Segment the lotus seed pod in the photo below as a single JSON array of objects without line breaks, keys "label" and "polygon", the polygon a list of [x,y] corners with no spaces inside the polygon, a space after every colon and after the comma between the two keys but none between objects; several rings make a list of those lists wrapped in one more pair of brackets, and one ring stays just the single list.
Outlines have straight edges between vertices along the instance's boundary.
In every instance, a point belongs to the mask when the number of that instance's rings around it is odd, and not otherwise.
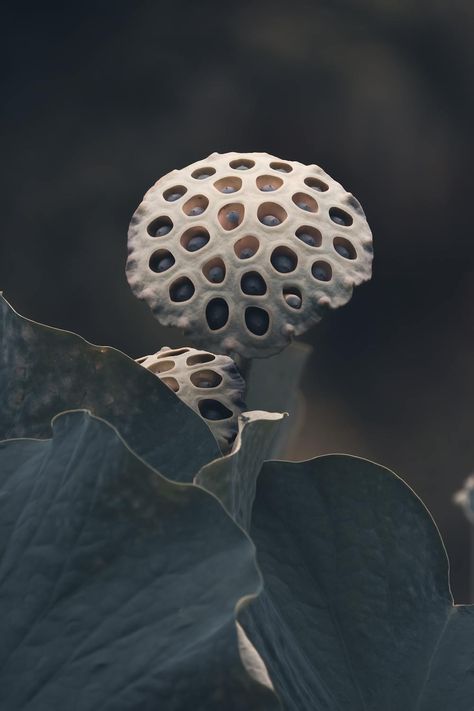
[{"label": "lotus seed pod", "polygon": [[282,160],[265,153],[214,153],[206,159],[167,174],[149,190],[132,218],[129,233],[128,281],[135,294],[146,301],[161,324],[176,326],[186,317],[188,335],[192,341],[218,353],[236,353],[245,358],[270,356],[283,349],[294,335],[300,335],[319,320],[327,309],[341,306],[351,298],[353,287],[371,278],[372,236],[362,208],[357,200],[318,166]]},{"label": "lotus seed pod", "polygon": [[223,355],[216,355],[205,351],[188,348],[171,349],[166,346],[154,354],[140,358],[136,361],[155,374],[189,406],[206,421],[224,454],[229,450],[238,430],[238,417],[246,407],[243,401],[245,383],[236,365],[230,357]]}]

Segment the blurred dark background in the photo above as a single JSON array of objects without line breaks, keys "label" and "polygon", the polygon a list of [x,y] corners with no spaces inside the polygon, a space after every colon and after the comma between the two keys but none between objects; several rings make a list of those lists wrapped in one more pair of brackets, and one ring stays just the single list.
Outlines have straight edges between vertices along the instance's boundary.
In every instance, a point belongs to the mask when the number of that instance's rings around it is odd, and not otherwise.
[{"label": "blurred dark background", "polygon": [[17,311],[38,321],[75,331],[94,343],[114,345],[134,357],[183,342],[179,333],[160,327],[128,288],[124,274],[128,222],[141,197],[158,177],[216,151],[267,151],[285,159],[319,164],[362,201],[375,237],[374,279],[357,290],[348,306],[332,313],[304,339],[316,347],[304,381],[308,417],[293,456],[300,459],[332,451],[353,453],[379,461],[399,473],[425,501],[438,523],[451,559],[453,592],[457,602],[468,602],[469,529],[450,497],[474,467],[473,417],[474,291],[473,179],[473,58],[474,2],[463,1],[337,0],[302,2],[184,3],[118,0],[83,4],[17,4],[4,12],[6,56],[2,119],[2,230],[0,286]]}]

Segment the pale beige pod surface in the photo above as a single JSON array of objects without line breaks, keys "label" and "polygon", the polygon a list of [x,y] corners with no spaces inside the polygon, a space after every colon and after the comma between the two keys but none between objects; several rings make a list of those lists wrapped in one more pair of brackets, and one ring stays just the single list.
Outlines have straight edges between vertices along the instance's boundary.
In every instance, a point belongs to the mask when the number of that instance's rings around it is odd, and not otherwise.
[{"label": "pale beige pod surface", "polygon": [[164,325],[179,326],[193,342],[219,353],[236,353],[246,358],[269,356],[283,349],[294,335],[299,335],[320,320],[327,307],[338,308],[351,298],[353,287],[371,278],[372,235],[360,203],[338,183],[317,166],[282,160],[265,153],[214,153],[207,158],[163,177],[148,191],[133,217],[129,229],[129,255],[127,263],[127,278],[134,293],[148,303],[157,319]]},{"label": "pale beige pod surface", "polygon": [[189,406],[207,422],[223,453],[227,453],[238,431],[238,417],[246,407],[243,401],[245,383],[233,360],[229,357],[187,347],[175,349],[164,347],[154,354],[137,359],[137,362],[155,374]]}]

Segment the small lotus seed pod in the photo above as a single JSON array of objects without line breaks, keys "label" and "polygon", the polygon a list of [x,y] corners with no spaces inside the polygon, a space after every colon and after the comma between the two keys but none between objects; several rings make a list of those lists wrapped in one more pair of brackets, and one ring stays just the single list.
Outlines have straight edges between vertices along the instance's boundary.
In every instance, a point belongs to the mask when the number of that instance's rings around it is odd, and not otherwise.
[{"label": "small lotus seed pod", "polygon": [[238,430],[238,417],[246,407],[243,398],[246,384],[231,357],[189,348],[171,349],[165,346],[155,354],[138,358],[137,362],[155,374],[189,406],[206,421],[224,454],[229,450]]},{"label": "small lotus seed pod", "polygon": [[206,159],[164,176],[148,191],[132,219],[129,231],[129,253],[127,275],[131,288],[138,297],[147,301],[157,319],[165,325],[177,326],[186,314],[188,335],[192,341],[220,353],[236,353],[245,358],[266,357],[283,349],[294,335],[300,335],[319,320],[327,309],[341,306],[351,299],[353,287],[371,278],[372,236],[362,208],[357,200],[318,166],[282,160],[265,153],[214,153]]}]

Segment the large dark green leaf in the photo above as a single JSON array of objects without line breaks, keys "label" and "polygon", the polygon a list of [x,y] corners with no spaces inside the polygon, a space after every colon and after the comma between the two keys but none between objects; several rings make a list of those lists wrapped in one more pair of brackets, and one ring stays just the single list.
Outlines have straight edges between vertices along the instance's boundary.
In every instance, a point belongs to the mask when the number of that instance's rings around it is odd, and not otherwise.
[{"label": "large dark green leaf", "polygon": [[0,439],[19,437],[50,437],[50,420],[60,411],[84,407],[114,425],[130,446],[153,467],[169,478],[180,481],[190,481],[202,465],[220,456],[220,450],[205,422],[189,408],[155,376],[116,349],[94,346],[75,334],[41,325],[19,316],[0,295]]},{"label": "large dark green leaf", "polygon": [[273,693],[250,678],[242,666],[237,647],[235,609],[244,597],[258,592],[260,584],[251,543],[212,496],[197,487],[169,482],[132,453],[110,425],[83,412],[61,414],[53,423],[53,440],[12,440],[0,444],[0,708],[10,711],[137,711],[274,710],[279,707]]},{"label": "large dark green leaf", "polygon": [[405,483],[388,470],[367,461],[343,455],[332,455],[301,463],[267,462],[258,481],[251,528],[265,585],[264,593],[240,616],[244,629],[263,658],[288,711],[474,711],[474,607],[454,607],[448,583],[448,562],[440,536],[427,510]]}]

